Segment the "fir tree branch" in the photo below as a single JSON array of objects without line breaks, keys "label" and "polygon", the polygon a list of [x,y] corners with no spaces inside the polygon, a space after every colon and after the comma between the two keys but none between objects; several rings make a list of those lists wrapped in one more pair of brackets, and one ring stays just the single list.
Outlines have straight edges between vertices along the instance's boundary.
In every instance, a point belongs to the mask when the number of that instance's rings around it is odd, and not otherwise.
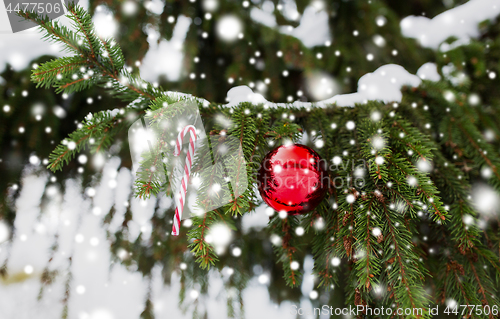
[{"label": "fir tree branch", "polygon": [[[418,270],[412,267],[411,264],[417,264],[414,260],[409,263],[403,260],[403,256],[409,257],[409,254],[403,253],[410,249],[410,242],[407,237],[404,240],[402,236],[409,237],[406,232],[397,231],[394,226],[392,220],[394,220],[394,214],[390,214],[388,209],[384,202],[382,205],[382,212],[385,217],[386,231],[387,231],[389,240],[394,248],[394,253],[385,257],[393,267],[395,270],[394,272],[388,271],[388,278],[394,288],[394,297],[400,300],[401,305],[407,305],[413,309],[423,309],[424,317],[427,311],[425,305],[427,300],[425,291],[422,289],[421,285],[415,284],[415,280],[423,277]],[[400,242],[404,242],[408,244],[405,249],[401,247]],[[410,267],[406,267],[407,263]],[[417,316],[419,319],[421,316]]]}]

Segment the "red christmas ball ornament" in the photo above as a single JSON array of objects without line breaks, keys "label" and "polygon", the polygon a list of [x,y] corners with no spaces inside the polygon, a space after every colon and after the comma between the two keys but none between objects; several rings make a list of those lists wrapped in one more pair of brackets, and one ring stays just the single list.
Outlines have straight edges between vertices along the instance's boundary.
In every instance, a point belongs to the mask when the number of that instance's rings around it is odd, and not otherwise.
[{"label": "red christmas ball ornament", "polygon": [[285,211],[290,215],[304,214],[314,209],[322,200],[326,193],[328,185],[328,176],[326,166],[326,162],[312,149],[304,145],[296,144],[290,145],[283,145],[269,152],[264,158],[258,173],[259,191],[264,201],[272,208],[277,211]]}]

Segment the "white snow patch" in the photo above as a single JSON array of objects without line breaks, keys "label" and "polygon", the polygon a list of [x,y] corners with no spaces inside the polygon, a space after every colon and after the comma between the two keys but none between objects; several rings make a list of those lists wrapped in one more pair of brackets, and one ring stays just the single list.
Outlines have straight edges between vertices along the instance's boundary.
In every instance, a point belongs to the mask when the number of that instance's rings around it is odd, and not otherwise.
[{"label": "white snow patch", "polygon": [[437,65],[434,63],[429,62],[424,64],[419,68],[417,72],[417,76],[421,78],[423,80],[435,81],[435,82],[440,80],[441,78],[437,70]]},{"label": "white snow patch", "polygon": [[191,19],[182,15],[178,17],[176,25],[174,29],[172,38],[168,41],[163,38],[158,44],[158,40],[160,36],[158,31],[151,28],[147,29],[148,35],[148,40],[150,47],[143,60],[140,69],[141,76],[144,80],[152,82],[157,81],[160,75],[165,75],[169,81],[178,81],[181,76],[182,66],[182,61],[184,57],[184,53],[182,52],[183,44],[188,30],[191,23]]},{"label": "white snow patch", "polygon": [[[419,40],[422,46],[435,49],[438,49],[442,42],[452,36],[458,38],[458,43],[463,44],[468,43],[469,39],[480,36],[478,25],[482,21],[496,18],[500,13],[500,2],[497,0],[471,0],[471,1],[444,12],[431,19],[421,16],[410,16],[403,19],[400,24],[404,36],[417,39]],[[450,49],[445,46],[441,49]]]},{"label": "white snow patch", "polygon": [[[380,67],[372,73],[362,76],[358,82],[358,92],[349,94],[342,94],[336,95],[328,99],[317,102],[306,102],[296,101],[292,103],[292,107],[326,107],[330,104],[334,103],[338,106],[353,106],[357,103],[365,103],[369,100],[378,100],[386,103],[391,102],[400,102],[402,98],[401,87],[405,85],[416,87],[420,85],[421,80],[418,76],[411,74],[402,67],[394,64],[389,64]],[[228,92],[227,97],[229,102],[224,106],[231,107],[243,102],[250,102],[256,104],[261,103],[270,108],[283,107],[287,107],[289,104],[281,103],[275,103],[267,101],[260,93],[254,93],[248,86],[239,86],[231,88]]]},{"label": "white snow patch", "polygon": [[309,296],[310,292],[314,290],[315,284],[315,278],[313,274],[314,263],[314,259],[311,255],[307,255],[304,259],[304,263],[303,267],[304,269],[304,273],[303,280],[301,286],[301,291],[304,296]]},{"label": "white snow patch", "polygon": [[263,203],[255,209],[255,212],[251,212],[243,215],[242,220],[242,232],[247,235],[251,230],[260,231],[268,225],[269,217],[267,214],[266,209],[269,207]]},{"label": "white snow patch", "polygon": [[[283,26],[279,27],[279,31],[284,34],[290,35],[298,39],[307,47],[321,46],[331,39],[327,12],[323,10],[319,10],[312,5],[309,5],[305,10],[300,20],[300,24],[295,28],[291,26]],[[276,16],[270,12],[254,7],[250,13],[251,18],[255,21],[271,28],[277,27]],[[295,11],[297,17],[300,15]]]},{"label": "white snow patch", "polygon": [[64,56],[61,52],[63,47],[60,45],[46,42],[41,39],[41,34],[34,29],[32,29],[12,34],[8,33],[0,33],[0,72],[3,71],[7,63],[9,63],[15,71],[20,71],[26,68],[29,62],[43,55],[50,55],[58,57]]},{"label": "white snow patch", "polygon": [[277,26],[276,18],[275,18],[274,14],[271,13],[260,9],[256,7],[253,7],[250,12],[250,16],[254,21],[269,27],[273,28]]},{"label": "white snow patch", "polygon": [[[289,319],[296,318],[290,310],[294,303],[287,301],[282,302],[279,306],[270,303],[270,296],[267,287],[253,282],[242,292],[243,298],[246,301],[245,314],[247,318],[272,318]],[[299,305],[295,306],[299,308]]]},{"label": "white snow patch", "polygon": [[243,102],[250,102],[254,104],[261,104],[259,103],[268,104],[275,104],[266,100],[262,95],[258,93],[254,93],[248,86],[238,86],[230,89],[227,94],[227,98],[229,102],[225,107],[230,107],[235,106]]},{"label": "white snow patch", "polygon": [[323,45],[327,42],[331,40],[327,12],[323,10],[318,11],[317,9],[312,6],[307,6],[301,19],[299,26],[295,28],[288,26],[284,26],[279,29],[282,33],[291,35],[299,39],[307,47],[311,47]]},{"label": "white snow patch", "polygon": [[362,76],[358,82],[358,92],[350,94],[345,94],[337,95],[329,99],[319,102],[323,105],[331,103],[335,103],[339,106],[352,106],[356,103],[365,103],[369,100],[378,100],[386,103],[394,101],[399,102],[401,101],[402,97],[401,87],[405,85],[416,87],[420,85],[421,81],[419,77],[408,72],[401,66],[393,64],[388,64],[380,67],[372,73],[369,73]]},{"label": "white snow patch", "polygon": [[151,0],[153,1],[148,1],[144,4],[146,8],[146,9],[155,14],[159,15],[163,13],[164,8],[165,4],[164,1],[160,0]]},{"label": "white snow patch", "polygon": [[10,238],[10,230],[8,226],[4,221],[0,220],[0,244],[1,244]]}]

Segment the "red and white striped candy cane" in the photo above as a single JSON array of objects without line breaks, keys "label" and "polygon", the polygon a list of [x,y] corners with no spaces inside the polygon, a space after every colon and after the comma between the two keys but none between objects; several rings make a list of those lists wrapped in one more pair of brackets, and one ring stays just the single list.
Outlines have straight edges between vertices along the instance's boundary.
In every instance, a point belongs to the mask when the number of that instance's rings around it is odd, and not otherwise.
[{"label": "red and white striped candy cane", "polygon": [[197,137],[196,132],[196,128],[192,125],[188,125],[179,132],[174,152],[174,156],[178,156],[181,154],[182,144],[185,135],[189,132],[190,134],[189,148],[186,159],[184,167],[184,174],[182,178],[178,196],[176,199],[176,207],[173,225],[172,233],[174,236],[178,236],[180,231],[180,225],[183,211],[185,203],[185,199],[187,191],[187,188],[190,176],[191,168],[195,150],[195,145]]}]

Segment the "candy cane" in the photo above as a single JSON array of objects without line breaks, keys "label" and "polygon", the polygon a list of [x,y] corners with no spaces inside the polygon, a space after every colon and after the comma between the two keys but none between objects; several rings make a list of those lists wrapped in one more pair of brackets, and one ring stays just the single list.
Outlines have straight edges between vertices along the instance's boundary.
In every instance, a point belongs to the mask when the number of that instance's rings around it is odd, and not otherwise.
[{"label": "candy cane", "polygon": [[190,133],[189,150],[188,150],[184,168],[184,174],[181,181],[178,198],[176,198],[176,207],[173,225],[172,233],[174,236],[178,236],[180,231],[180,225],[185,202],[185,199],[187,191],[187,186],[189,181],[193,157],[194,157],[195,147],[195,143],[197,138],[196,131],[195,127],[192,125],[188,125],[181,130],[178,135],[176,146],[174,152],[174,156],[179,156],[181,152],[182,147],[182,143],[185,135],[189,132]]}]

